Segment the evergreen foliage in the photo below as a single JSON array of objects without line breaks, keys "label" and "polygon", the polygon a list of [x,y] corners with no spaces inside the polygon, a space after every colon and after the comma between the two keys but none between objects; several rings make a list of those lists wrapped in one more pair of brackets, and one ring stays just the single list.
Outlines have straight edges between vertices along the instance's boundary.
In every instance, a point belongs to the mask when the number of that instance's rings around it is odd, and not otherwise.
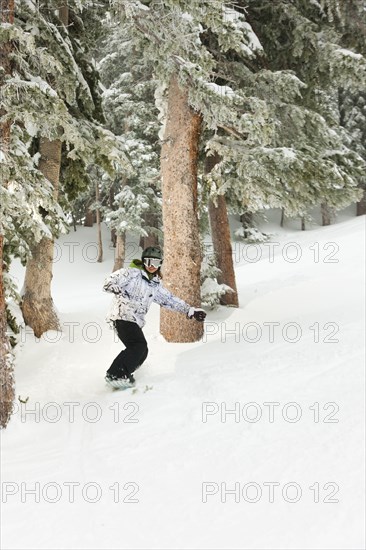
[{"label": "evergreen foliage", "polygon": [[111,229],[122,235],[128,231],[146,236],[159,230],[144,223],[144,216],[150,211],[161,217],[161,204],[159,174],[159,158],[160,146],[158,136],[159,126],[158,111],[155,105],[155,97],[157,82],[153,77],[151,63],[143,61],[126,34],[126,29],[111,19],[108,12],[103,22],[105,33],[99,53],[98,67],[103,87],[102,101],[108,128],[116,135],[121,137],[124,141],[127,155],[132,168],[130,175],[124,170],[119,171],[113,179],[105,175],[103,179],[104,192],[108,193],[112,185],[114,197],[113,204],[104,207],[103,212],[105,221]]},{"label": "evergreen foliage", "polygon": [[[3,156],[1,179],[9,185],[0,187],[2,231],[6,238],[6,254],[18,255],[25,261],[29,252],[29,244],[39,240],[44,236],[52,237],[67,229],[67,221],[63,209],[68,209],[68,201],[86,188],[88,181],[86,170],[90,163],[99,165],[110,172],[119,167],[129,170],[129,163],[124,152],[124,142],[104,127],[100,96],[98,89],[98,76],[88,55],[88,42],[83,19],[89,4],[69,2],[70,23],[67,28],[61,24],[58,15],[59,3],[53,0],[37,3],[20,0],[16,6],[16,15],[14,25],[1,25],[0,42],[12,41],[15,45],[12,63],[14,68],[12,76],[7,78],[2,90],[3,120],[8,119],[12,121],[9,155]],[[51,185],[38,169],[39,154],[37,145],[41,136],[51,140],[59,139],[64,143],[63,166],[61,177],[61,206],[55,199]]]},{"label": "evergreen foliage", "polygon": [[221,272],[216,266],[216,262],[214,254],[210,250],[206,250],[206,253],[203,257],[201,268],[201,302],[202,306],[212,309],[216,309],[220,303],[220,298],[228,292],[234,292],[228,285],[218,283],[217,278]]},{"label": "evergreen foliage", "polygon": [[310,207],[324,202],[337,210],[355,201],[361,196],[356,183],[365,169],[363,158],[349,146],[349,136],[339,124],[338,87],[346,85],[355,91],[365,86],[365,57],[360,53],[343,47],[342,37],[329,15],[336,6],[326,3],[283,0],[274,3],[270,0],[229,3],[220,0],[184,2],[159,1],[143,2],[121,0],[116,2],[126,30],[130,24],[129,38],[143,59],[154,63],[154,73],[159,82],[166,83],[173,72],[178,73],[181,85],[188,88],[191,106],[202,114],[208,138],[207,149],[218,152],[223,160],[206,179],[213,194],[225,193],[234,211],[249,210],[253,212],[271,207],[283,207],[288,216],[306,216]]}]

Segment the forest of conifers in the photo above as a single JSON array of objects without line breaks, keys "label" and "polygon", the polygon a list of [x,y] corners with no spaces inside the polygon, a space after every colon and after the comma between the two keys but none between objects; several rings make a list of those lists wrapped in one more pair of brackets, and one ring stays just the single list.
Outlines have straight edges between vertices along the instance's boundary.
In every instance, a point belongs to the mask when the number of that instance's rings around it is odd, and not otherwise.
[{"label": "forest of conifers", "polygon": [[[0,311],[1,427],[7,426],[14,398],[13,351],[17,329],[6,305],[10,299],[19,302],[24,319],[37,336],[61,328],[51,294],[52,266],[55,238],[79,225],[95,225],[99,241],[99,261],[103,261],[102,223],[107,224],[115,251],[115,262],[106,273],[124,266],[126,234],[136,234],[142,248],[154,243],[164,247],[164,283],[189,303],[201,304],[203,237],[211,235],[216,260],[204,269],[217,278],[217,301],[234,308],[238,303],[231,253],[230,213],[239,216],[243,226],[239,237],[252,243],[266,239],[256,226],[256,217],[275,207],[283,212],[281,222],[294,217],[305,230],[314,208],[320,209],[324,226],[331,224],[339,210],[355,204],[355,216],[366,213],[366,5],[364,0],[117,0],[1,0],[1,87],[0,276]],[[193,342],[202,336],[203,325],[190,323],[164,311],[161,316],[161,332],[168,341]],[[27,268],[21,297],[8,274],[12,259],[18,257]]]}]

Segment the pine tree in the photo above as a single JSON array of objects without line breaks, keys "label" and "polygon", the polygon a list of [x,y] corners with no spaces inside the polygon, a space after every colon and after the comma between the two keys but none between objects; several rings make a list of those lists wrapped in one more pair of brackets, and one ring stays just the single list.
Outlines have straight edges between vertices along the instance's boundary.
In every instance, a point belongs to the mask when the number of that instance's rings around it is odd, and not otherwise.
[{"label": "pine tree", "polygon": [[141,234],[143,248],[151,242],[157,242],[161,215],[161,202],[159,178],[159,150],[158,133],[159,129],[158,114],[154,96],[157,84],[153,77],[151,63],[145,63],[126,34],[124,27],[111,21],[108,11],[103,21],[104,35],[100,41],[98,51],[98,67],[104,89],[103,96],[103,106],[109,130],[123,138],[133,171],[129,174],[124,171],[112,178],[104,177],[105,193],[113,188],[113,199],[111,204],[103,209],[104,219],[116,236],[115,268],[122,267],[124,258],[124,245],[127,232]]},{"label": "pine tree", "polygon": [[[253,105],[244,118],[239,108],[243,100],[238,91],[238,99],[233,101],[232,92],[227,86],[224,95],[213,80],[215,59],[206,43],[205,33],[215,38],[221,51],[245,49],[250,52],[250,32],[246,29],[239,33],[229,17],[225,17],[225,3],[219,0],[192,2],[187,6],[185,2],[134,2],[126,0],[119,2],[125,24],[131,26],[131,38],[145,60],[153,63],[155,76],[167,90],[168,106],[165,118],[166,123],[161,158],[163,195],[164,250],[165,254],[164,270],[166,283],[173,291],[179,288],[183,298],[198,305],[200,290],[200,269],[201,259],[198,238],[197,201],[197,155],[202,122],[212,130],[220,128],[241,138],[250,125],[263,119],[262,104]],[[199,339],[202,333],[202,327],[183,324],[177,318],[172,323],[172,313],[163,311],[161,317],[161,331],[169,341],[190,341]],[[172,122],[172,118],[188,140],[186,144],[180,140]],[[172,230],[176,223],[180,231]],[[262,132],[257,124],[257,134]],[[186,126],[182,123],[186,116]]]},{"label": "pine tree", "polygon": [[[31,257],[27,262],[21,307],[25,323],[33,328],[35,335],[39,337],[48,330],[61,330],[60,323],[56,312],[51,294],[51,286],[53,262],[54,240],[44,236],[40,241],[31,247]],[[51,140],[42,136],[39,145],[39,152],[40,156],[39,169],[52,185],[54,198],[57,202],[59,191],[59,179],[61,164],[62,141],[57,137]],[[66,30],[69,23],[69,12],[67,0],[64,0],[58,14],[60,22]],[[56,85],[51,79],[50,85]]]},{"label": "pine tree", "polygon": [[[115,167],[128,166],[123,142],[103,127],[99,101],[95,89],[98,82],[95,72],[87,62],[83,45],[82,21],[77,16],[77,5],[61,5],[61,12],[67,8],[72,22],[67,28],[59,24],[57,3],[48,2],[47,9],[41,4],[38,9],[31,3],[20,0],[13,27],[2,27],[3,41],[7,36],[19,43],[14,56],[16,71],[13,77],[8,79],[3,89],[3,100],[8,117],[14,121],[11,138],[14,143],[6,168],[6,175],[12,182],[14,201],[10,202],[10,196],[5,197],[5,208],[12,217],[12,222],[7,226],[6,239],[9,253],[21,256],[23,261],[28,258],[34,245],[44,237],[51,239],[67,228],[62,207],[67,208],[67,198],[77,195],[78,189],[85,189],[85,183],[79,181],[90,163],[101,165],[112,172]],[[59,161],[60,142],[64,143],[65,173],[70,179],[63,180],[63,194],[58,202],[51,180],[53,176],[47,171],[46,178],[42,172],[42,155],[39,146],[57,143],[57,165]],[[52,261],[52,252],[47,253],[48,286],[52,275],[49,267]],[[38,306],[36,303],[28,322],[33,323]],[[43,331],[53,327],[41,322],[39,330]],[[76,29],[78,36],[72,36],[68,29]]]},{"label": "pine tree", "polygon": [[[361,156],[348,147],[348,137],[339,123],[337,88],[346,82],[355,90],[364,86],[365,59],[361,54],[342,47],[341,36],[325,16],[320,3],[288,0],[279,3],[265,0],[260,5],[255,1],[230,3],[221,1],[191,2],[188,7],[185,2],[136,2],[120,0],[124,18],[131,24],[131,39],[140,49],[143,58],[152,60],[157,78],[168,87],[177,74],[180,87],[188,92],[188,104],[202,116],[204,132],[212,132],[206,149],[221,156],[222,160],[207,180],[214,194],[226,194],[229,200],[230,207],[240,212],[254,212],[271,207],[281,207],[287,216],[299,216],[305,222],[309,208],[322,203],[331,209],[339,209],[357,200],[360,195],[356,182],[366,167]],[[178,263],[178,273],[185,272]]]},{"label": "pine tree", "polygon": [[[249,62],[236,56],[223,60],[220,73],[239,80],[241,88],[249,96],[266,102],[272,125],[268,125],[267,141],[244,142],[217,135],[212,139],[210,146],[224,157],[219,169],[215,171],[213,185],[219,193],[226,192],[234,209],[254,212],[270,207],[281,207],[288,216],[306,216],[310,207],[323,202],[333,209],[341,209],[359,198],[357,182],[365,167],[362,157],[349,147],[349,138],[339,124],[338,86],[346,84],[356,90],[364,85],[365,59],[361,54],[342,48],[340,35],[323,15],[318,2],[285,1],[278,3],[264,0],[260,6],[253,0],[245,4],[245,17],[255,31],[263,49],[262,55]],[[237,2],[237,9],[244,8],[244,2]]]}]

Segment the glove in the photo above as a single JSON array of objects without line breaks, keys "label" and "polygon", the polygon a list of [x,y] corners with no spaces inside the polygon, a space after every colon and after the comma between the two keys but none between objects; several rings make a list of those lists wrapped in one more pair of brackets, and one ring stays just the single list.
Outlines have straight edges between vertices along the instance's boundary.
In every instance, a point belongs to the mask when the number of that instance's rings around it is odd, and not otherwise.
[{"label": "glove", "polygon": [[200,322],[202,322],[204,321],[206,316],[206,312],[202,309],[198,308],[195,308],[191,307],[187,314],[187,317],[190,319],[194,318],[196,320]]}]

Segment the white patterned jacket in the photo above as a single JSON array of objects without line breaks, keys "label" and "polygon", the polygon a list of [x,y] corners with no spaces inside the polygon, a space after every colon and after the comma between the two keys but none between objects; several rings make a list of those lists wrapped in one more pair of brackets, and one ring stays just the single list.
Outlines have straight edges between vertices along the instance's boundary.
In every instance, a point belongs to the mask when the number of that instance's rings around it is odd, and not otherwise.
[{"label": "white patterned jacket", "polygon": [[138,268],[130,267],[128,268],[123,268],[111,274],[105,281],[103,288],[106,292],[110,292],[114,294],[112,305],[107,320],[112,321],[120,319],[137,323],[142,328],[145,324],[145,316],[152,302],[154,302],[165,308],[182,313],[187,315],[191,308],[185,301],[175,296],[162,285],[160,277],[154,275],[150,280],[145,270]]}]

